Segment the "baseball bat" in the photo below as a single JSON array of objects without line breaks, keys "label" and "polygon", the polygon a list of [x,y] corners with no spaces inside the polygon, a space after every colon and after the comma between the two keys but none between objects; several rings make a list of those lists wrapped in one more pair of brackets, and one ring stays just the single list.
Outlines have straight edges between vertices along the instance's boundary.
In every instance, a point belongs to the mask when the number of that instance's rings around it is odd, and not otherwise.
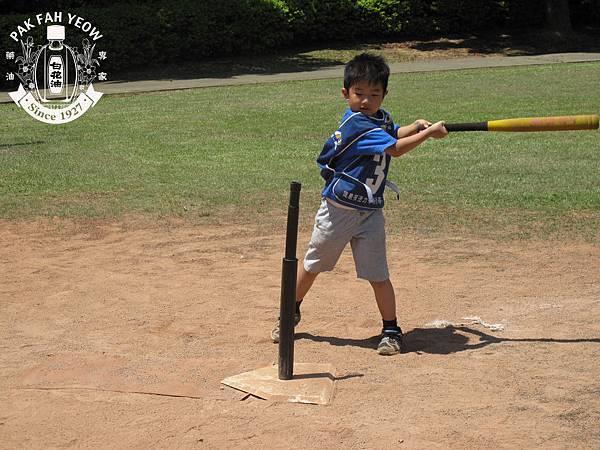
[{"label": "baseball bat", "polygon": [[486,131],[509,132],[559,131],[576,130],[593,130],[599,128],[599,121],[600,117],[597,115],[572,115],[570,116],[544,117],[521,118],[505,119],[481,122],[459,123],[446,123],[445,126],[448,132],[469,131]]}]

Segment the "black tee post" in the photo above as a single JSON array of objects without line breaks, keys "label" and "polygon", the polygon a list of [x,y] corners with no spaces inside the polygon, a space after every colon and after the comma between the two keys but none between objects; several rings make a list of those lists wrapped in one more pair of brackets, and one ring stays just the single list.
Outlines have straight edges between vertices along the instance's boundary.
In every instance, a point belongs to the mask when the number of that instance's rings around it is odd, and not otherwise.
[{"label": "black tee post", "polygon": [[279,380],[291,380],[293,376],[294,344],[294,318],[296,299],[297,265],[296,250],[297,242],[299,207],[299,200],[301,187],[301,183],[293,181],[290,185],[290,198],[288,212],[286,236],[285,255],[283,259],[282,268],[281,296],[280,301],[280,325],[279,348],[278,374]]}]

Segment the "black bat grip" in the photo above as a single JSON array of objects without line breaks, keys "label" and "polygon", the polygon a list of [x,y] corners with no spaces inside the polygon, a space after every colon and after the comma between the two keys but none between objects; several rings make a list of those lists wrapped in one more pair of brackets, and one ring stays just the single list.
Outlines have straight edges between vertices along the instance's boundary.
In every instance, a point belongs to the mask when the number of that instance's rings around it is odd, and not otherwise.
[{"label": "black bat grip", "polygon": [[445,127],[448,132],[457,132],[478,131],[488,131],[488,122],[471,122],[469,123],[445,123]]}]

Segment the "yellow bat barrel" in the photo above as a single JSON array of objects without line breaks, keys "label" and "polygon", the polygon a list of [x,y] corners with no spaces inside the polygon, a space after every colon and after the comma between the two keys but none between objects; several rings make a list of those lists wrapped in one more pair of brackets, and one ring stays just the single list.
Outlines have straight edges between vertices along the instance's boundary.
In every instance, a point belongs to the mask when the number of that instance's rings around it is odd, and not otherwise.
[{"label": "yellow bat barrel", "polygon": [[600,117],[597,115],[575,115],[571,116],[543,117],[506,119],[487,121],[487,131],[510,132],[556,131],[581,130],[590,130],[599,128],[599,121]]}]

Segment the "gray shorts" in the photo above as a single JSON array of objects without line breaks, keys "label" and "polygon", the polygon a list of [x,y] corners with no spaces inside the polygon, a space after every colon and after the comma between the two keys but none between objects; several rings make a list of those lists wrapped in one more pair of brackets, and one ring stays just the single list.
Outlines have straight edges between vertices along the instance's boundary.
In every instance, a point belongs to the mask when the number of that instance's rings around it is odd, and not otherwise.
[{"label": "gray shorts", "polygon": [[364,211],[336,206],[327,200],[323,199],[315,218],[315,223],[312,235],[304,261],[304,267],[308,272],[317,273],[333,270],[345,246],[350,242],[356,269],[357,277],[371,281],[386,281],[389,277],[386,253],[385,222],[382,210]]}]

